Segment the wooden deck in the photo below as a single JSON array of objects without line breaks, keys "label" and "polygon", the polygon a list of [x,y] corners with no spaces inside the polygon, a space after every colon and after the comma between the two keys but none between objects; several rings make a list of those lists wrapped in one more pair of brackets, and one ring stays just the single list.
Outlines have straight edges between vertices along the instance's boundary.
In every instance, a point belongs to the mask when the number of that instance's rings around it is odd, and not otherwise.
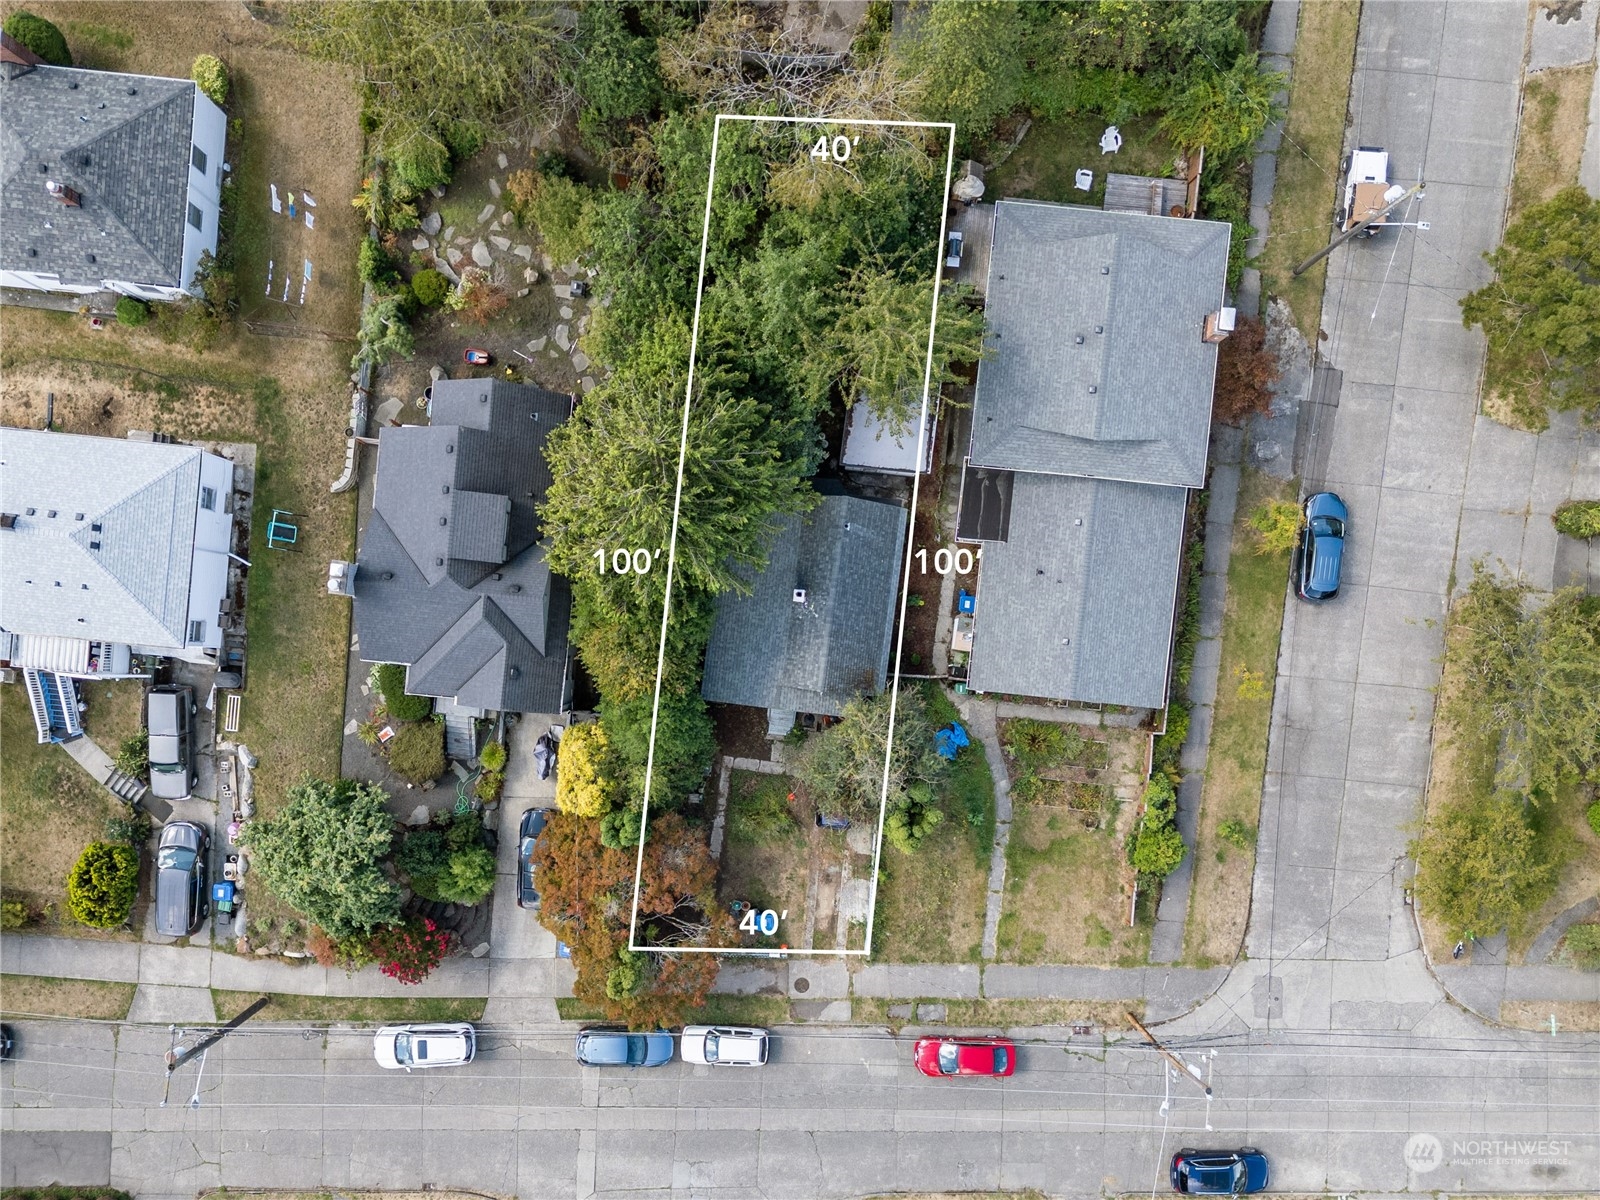
[{"label": "wooden deck", "polygon": [[[977,203],[969,206],[958,203],[952,206],[948,221],[949,231],[962,231],[964,238],[962,265],[954,271],[942,267],[941,276],[944,282],[970,284],[981,295],[986,295],[986,291],[993,236],[995,209],[993,203]],[[944,247],[940,247],[940,262],[944,261]]]},{"label": "wooden deck", "polygon": [[1177,178],[1159,178],[1108,173],[1103,210],[1169,216],[1176,207],[1180,216],[1185,212],[1187,184],[1185,180]]}]

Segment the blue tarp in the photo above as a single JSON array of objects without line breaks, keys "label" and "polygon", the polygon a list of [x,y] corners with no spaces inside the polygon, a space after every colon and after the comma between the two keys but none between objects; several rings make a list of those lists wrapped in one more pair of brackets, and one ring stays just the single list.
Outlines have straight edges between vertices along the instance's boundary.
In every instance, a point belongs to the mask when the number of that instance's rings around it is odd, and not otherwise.
[{"label": "blue tarp", "polygon": [[939,755],[950,760],[955,759],[960,749],[970,744],[970,738],[961,723],[953,722],[951,724],[937,731],[935,737],[936,750]]}]

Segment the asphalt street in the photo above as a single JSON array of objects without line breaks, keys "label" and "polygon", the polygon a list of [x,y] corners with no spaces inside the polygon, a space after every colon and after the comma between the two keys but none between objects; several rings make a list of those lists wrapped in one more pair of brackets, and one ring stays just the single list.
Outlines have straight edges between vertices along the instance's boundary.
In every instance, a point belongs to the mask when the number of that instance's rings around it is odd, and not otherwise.
[{"label": "asphalt street", "polygon": [[161,1108],[167,1030],[43,1022],[25,1026],[26,1056],[6,1066],[4,1180],[110,1181],[146,1196],[185,1195],[220,1185],[308,1188],[449,1186],[526,1197],[842,1197],[898,1190],[1037,1187],[1055,1196],[1165,1190],[1164,1166],[1179,1146],[1253,1144],[1271,1156],[1275,1188],[1304,1192],[1577,1188],[1600,1177],[1600,1140],[1595,1136],[1600,1070],[1592,1039],[1582,1045],[1530,1035],[1487,1041],[1462,1015],[1443,1005],[1428,1022],[1405,1034],[1233,1035],[1178,1044],[1215,1093],[1209,1107],[1197,1081],[1178,1077],[1143,1043],[1024,1044],[1017,1075],[1006,1081],[925,1080],[910,1064],[910,1040],[868,1030],[783,1030],[769,1067],[744,1071],[673,1064],[654,1070],[579,1069],[568,1033],[486,1029],[479,1058],[470,1067],[401,1074],[374,1065],[370,1032],[281,1029],[238,1033],[174,1076],[169,1107]]}]

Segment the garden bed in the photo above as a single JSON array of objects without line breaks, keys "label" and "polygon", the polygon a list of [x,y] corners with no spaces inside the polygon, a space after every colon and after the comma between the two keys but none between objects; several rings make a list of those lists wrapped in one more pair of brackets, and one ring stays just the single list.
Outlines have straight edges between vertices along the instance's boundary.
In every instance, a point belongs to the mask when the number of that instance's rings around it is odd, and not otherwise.
[{"label": "garden bed", "polygon": [[[726,910],[736,903],[745,905],[758,914],[768,909],[779,916],[776,930],[771,936],[742,931],[737,945],[775,949],[784,946],[811,948],[805,940],[808,898],[815,900],[812,878],[830,869],[839,870],[848,854],[842,833],[817,829],[814,824],[815,808],[789,777],[732,769],[730,776],[719,877],[718,897]],[[834,914],[818,910],[813,921],[813,943],[831,948]]]}]

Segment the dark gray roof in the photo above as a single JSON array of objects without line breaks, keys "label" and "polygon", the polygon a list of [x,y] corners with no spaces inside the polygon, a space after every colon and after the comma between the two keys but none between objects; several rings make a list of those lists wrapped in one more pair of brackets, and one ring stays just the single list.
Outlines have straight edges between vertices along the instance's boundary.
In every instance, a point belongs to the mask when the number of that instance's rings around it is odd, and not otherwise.
[{"label": "dark gray roof", "polygon": [[1018,472],[1014,485],[1008,541],[985,543],[969,678],[973,690],[1156,708],[1166,702],[1169,648],[1187,494],[1182,488]]},{"label": "dark gray roof", "polygon": [[[766,569],[750,578],[749,595],[726,593],[719,597],[714,627],[706,655],[702,694],[708,701],[774,709],[838,715],[851,697],[880,690],[885,684],[906,529],[906,511],[899,505],[844,495],[828,495],[810,514],[785,520],[769,551]],[[804,603],[794,600],[795,589],[805,590]]]},{"label": "dark gray roof", "polygon": [[431,426],[390,427],[381,431],[373,513],[359,555],[355,584],[355,623],[363,660],[408,664],[407,690],[413,694],[452,697],[466,706],[519,712],[555,712],[561,708],[567,672],[570,589],[545,563],[537,511],[551,482],[543,451],[547,434],[570,415],[571,398],[534,387],[487,380],[458,380],[434,384]]},{"label": "dark gray roof", "polygon": [[1007,199],[997,204],[986,308],[992,357],[981,363],[974,404],[971,460],[982,466],[1196,487],[1203,484],[1217,348],[1202,341],[1203,319],[1222,305],[1230,227],[1223,223],[1147,216]]},{"label": "dark gray roof", "polygon": [[[0,101],[6,116],[0,131],[0,264],[6,269],[57,274],[63,284],[98,286],[106,279],[183,288],[182,272],[195,85],[185,80],[42,66],[10,78],[0,77]],[[81,207],[68,206],[46,192],[46,181],[56,181],[82,194]]]}]

